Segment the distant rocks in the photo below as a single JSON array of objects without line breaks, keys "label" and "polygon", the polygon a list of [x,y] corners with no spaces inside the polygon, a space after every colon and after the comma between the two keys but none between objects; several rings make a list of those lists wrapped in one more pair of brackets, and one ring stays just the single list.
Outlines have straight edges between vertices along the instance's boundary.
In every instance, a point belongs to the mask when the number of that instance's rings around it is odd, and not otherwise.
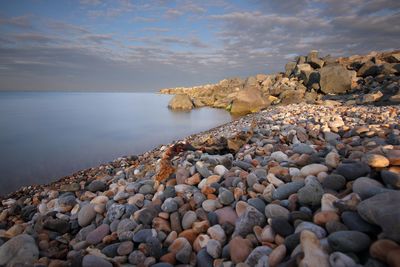
[{"label": "distant rocks", "polygon": [[190,110],[194,107],[193,103],[191,99],[188,95],[184,94],[177,94],[171,99],[168,105],[169,108],[176,110]]}]

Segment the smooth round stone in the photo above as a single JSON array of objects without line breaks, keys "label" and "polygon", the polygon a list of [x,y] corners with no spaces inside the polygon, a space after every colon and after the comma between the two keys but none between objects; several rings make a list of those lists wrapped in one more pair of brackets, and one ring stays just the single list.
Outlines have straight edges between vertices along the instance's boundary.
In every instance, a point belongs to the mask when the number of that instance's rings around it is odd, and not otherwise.
[{"label": "smooth round stone", "polygon": [[400,247],[397,243],[391,240],[387,239],[382,239],[375,241],[371,246],[369,250],[369,251],[372,257],[378,259],[383,262],[386,262],[388,254],[390,251],[399,249]]},{"label": "smooth round stone", "polygon": [[250,240],[249,239],[245,239],[239,236],[235,236],[229,243],[230,259],[231,259],[233,263],[238,264],[236,263],[244,262],[250,254],[252,250],[252,244]]},{"label": "smooth round stone", "polygon": [[88,185],[87,189],[90,191],[96,193],[94,192],[101,191],[105,191],[107,188],[107,186],[105,182],[99,180],[95,180],[93,181]]},{"label": "smooth round stone", "polygon": [[133,237],[133,241],[137,243],[145,243],[147,239],[147,238],[152,237],[156,237],[157,235],[157,233],[155,229],[142,229],[135,233]]},{"label": "smooth round stone", "polygon": [[208,212],[215,211],[217,209],[217,205],[218,205],[216,200],[208,199],[206,200],[202,203],[202,205],[203,209]]},{"label": "smooth round stone", "polygon": [[262,213],[264,213],[265,209],[265,205],[266,206],[264,201],[258,198],[252,198],[247,201],[247,203],[251,206],[252,206]]},{"label": "smooth round stone", "polygon": [[213,226],[212,227],[208,228],[207,233],[211,238],[220,242],[223,244],[224,244],[226,240],[226,236],[225,232],[219,224]]},{"label": "smooth round stone", "polygon": [[228,190],[224,189],[225,190],[221,190],[218,196],[219,202],[224,205],[228,205],[232,203],[234,200],[234,196],[232,192]]},{"label": "smooth round stone", "polygon": [[300,210],[298,211],[294,211],[290,212],[289,217],[290,222],[294,223],[296,220],[307,221],[312,221],[312,214],[308,213],[309,212],[304,212]]},{"label": "smooth round stone", "polygon": [[360,177],[362,177],[370,173],[371,170],[368,164],[361,162],[357,162],[355,163],[343,163],[339,165],[336,169],[336,173],[337,173],[343,176],[348,180],[354,180]]},{"label": "smooth round stone", "polygon": [[370,178],[364,177],[360,177],[354,181],[352,188],[354,193],[357,193],[361,198],[362,199],[366,199],[383,192],[387,191],[387,189],[383,187],[383,185],[377,181]]},{"label": "smooth round stone", "polygon": [[272,218],[270,224],[273,230],[278,234],[284,237],[291,235],[293,232],[294,234],[294,229],[292,225],[288,222],[286,218],[278,217],[276,218]]},{"label": "smooth round stone", "polygon": [[153,194],[154,193],[154,189],[152,185],[148,184],[145,184],[141,186],[139,190],[139,193],[145,195],[149,194]]},{"label": "smooth round stone", "polygon": [[293,145],[293,149],[292,149],[294,153],[303,154],[311,154],[315,153],[315,150],[310,146],[306,144],[302,143],[298,143],[298,144]]},{"label": "smooth round stone", "polygon": [[219,223],[218,220],[218,215],[214,212],[210,212],[207,214],[207,218],[210,224],[210,226],[211,226],[215,225]]},{"label": "smooth round stone", "polygon": [[207,253],[206,248],[203,248],[198,252],[196,256],[197,262],[197,266],[200,267],[212,267],[214,259]]},{"label": "smooth round stone", "polygon": [[101,250],[102,253],[108,257],[112,258],[117,256],[118,254],[118,248],[121,243],[115,243],[110,245],[109,245],[105,247]]},{"label": "smooth round stone", "polygon": [[320,183],[316,181],[311,181],[298,191],[298,200],[300,204],[304,205],[308,205],[315,206],[320,205],[321,199],[324,193],[324,191]]},{"label": "smooth round stone", "polygon": [[[231,223],[229,224],[235,225],[236,221],[238,217],[236,212],[232,207],[228,206],[220,209],[215,210],[215,213],[217,216],[218,221],[216,222],[222,225],[226,223]],[[211,214],[210,212],[209,214]]]},{"label": "smooth round stone", "polygon": [[381,171],[381,176],[384,183],[394,189],[400,189],[400,174],[390,171],[385,170]]},{"label": "smooth round stone", "polygon": [[268,204],[265,208],[265,214],[267,218],[273,218],[282,217],[287,219],[288,221],[290,213],[286,208],[276,204]]},{"label": "smooth round stone", "polygon": [[251,251],[250,255],[247,258],[245,262],[248,266],[256,266],[259,261],[263,256],[267,256],[271,254],[272,250],[272,249],[266,246],[259,246],[257,247]]},{"label": "smooth round stone", "polygon": [[304,181],[295,181],[293,182],[287,183],[280,186],[274,191],[273,191],[272,195],[273,199],[284,200],[282,199],[287,199],[291,194],[295,193],[301,188],[305,185]]},{"label": "smooth round stone", "polygon": [[322,172],[326,172],[328,171],[328,167],[324,165],[315,163],[313,164],[307,165],[302,168],[301,169],[300,171],[302,175],[306,177],[307,176],[311,175],[315,176],[319,173]]},{"label": "smooth round stone", "polygon": [[201,205],[203,202],[204,200],[205,202],[206,198],[201,192],[195,192],[193,195],[193,200],[195,201],[196,205]]},{"label": "smooth round stone", "polygon": [[34,262],[38,259],[39,255],[39,250],[37,246],[33,237],[29,235],[25,234],[21,234],[12,238],[0,246],[0,266],[33,266]]},{"label": "smooth round stone", "polygon": [[279,162],[288,161],[289,158],[288,157],[286,154],[280,151],[276,151],[276,152],[271,153],[270,157],[271,159],[276,161]]},{"label": "smooth round stone", "polygon": [[256,168],[253,172],[259,179],[260,180],[265,180],[267,176],[267,171],[265,169],[259,168],[257,170]]},{"label": "smooth round stone", "polygon": [[[129,254],[128,260],[129,262],[130,263],[134,265],[139,265],[143,263],[145,261],[146,257],[143,252],[140,251],[140,250],[136,250]],[[153,266],[155,266],[154,264]]]},{"label": "smooth round stone", "polygon": [[184,215],[182,219],[182,228],[186,230],[186,229],[190,229],[193,223],[197,220],[197,216],[195,212],[193,211],[187,211]]},{"label": "smooth round stone", "polygon": [[400,214],[399,204],[400,202],[400,191],[393,190],[388,192],[382,193],[365,200],[358,204],[357,209],[360,216],[365,220],[370,223],[378,225],[382,228],[384,236],[389,238],[397,242],[400,242],[400,226],[399,228]]},{"label": "smooth round stone", "polygon": [[110,229],[109,225],[105,224],[102,224],[94,230],[89,233],[86,238],[86,241],[90,244],[97,244],[101,242],[104,237],[110,233]]},{"label": "smooth round stone", "polygon": [[328,236],[328,242],[330,246],[334,251],[347,252],[352,252],[357,253],[368,249],[371,242],[369,236],[361,232],[355,231],[339,231],[333,233]]},{"label": "smooth round stone", "polygon": [[252,188],[254,184],[258,183],[258,178],[254,173],[250,173],[247,177],[246,180],[248,187]]},{"label": "smooth round stone", "polygon": [[111,267],[113,266],[111,263],[104,259],[100,257],[93,255],[87,255],[83,257],[82,263],[82,267],[94,267],[92,266],[101,267]]},{"label": "smooth round stone", "polygon": [[214,168],[214,173],[220,176],[223,176],[227,171],[228,173],[228,169],[223,165],[216,165]]},{"label": "smooth round stone", "polygon": [[133,250],[134,246],[132,241],[125,241],[121,243],[117,250],[118,255],[120,255],[122,256],[130,254]]},{"label": "smooth round stone", "polygon": [[209,240],[206,246],[206,249],[207,253],[215,259],[220,257],[222,251],[221,244],[219,241],[212,239],[210,240]]},{"label": "smooth round stone", "polygon": [[329,152],[325,157],[325,163],[328,167],[332,168],[336,168],[339,165],[340,161],[340,157],[338,153],[331,151],[333,152]]},{"label": "smooth round stone", "polygon": [[342,189],[345,187],[346,183],[346,178],[341,175],[335,174],[330,174],[324,178],[322,183],[323,187],[329,189],[337,191]]},{"label": "smooth round stone", "polygon": [[188,240],[185,238],[179,237],[181,238],[177,238],[169,248],[169,250],[172,248],[180,248],[176,251],[176,255],[175,256],[178,261],[182,263],[187,264],[190,262],[191,252],[192,254],[192,248]]},{"label": "smooth round stone", "polygon": [[96,212],[93,204],[87,204],[80,209],[78,213],[78,222],[81,227],[84,227],[90,224],[95,218],[97,213]]},{"label": "smooth round stone", "polygon": [[341,214],[341,218],[343,222],[348,228],[350,230],[354,230],[366,233],[375,233],[379,231],[376,227],[370,224],[361,218],[361,216],[356,212],[346,211]]},{"label": "smooth round stone", "polygon": [[178,205],[176,201],[173,198],[169,198],[165,200],[161,207],[162,210],[166,212],[171,213],[177,210],[178,209]]},{"label": "smooth round stone", "polygon": [[318,239],[322,239],[322,238],[326,237],[326,232],[324,228],[322,228],[322,227],[310,222],[302,222],[296,226],[295,233],[300,233],[305,230],[308,230],[312,232],[316,235]]},{"label": "smooth round stone", "polygon": [[[162,245],[159,239],[159,237],[150,237],[148,238],[147,238],[146,242],[147,248],[148,246],[150,256],[154,257],[157,259],[159,259],[162,255]],[[164,232],[161,232],[158,234],[162,233]]]},{"label": "smooth round stone", "polygon": [[383,168],[389,166],[390,163],[388,159],[384,156],[377,154],[367,154],[366,157],[366,161],[369,166],[376,168]]},{"label": "smooth round stone", "polygon": [[195,167],[198,173],[199,173],[205,178],[206,178],[212,175],[212,174],[208,168],[207,167],[205,163],[201,161],[197,161],[195,165]]}]

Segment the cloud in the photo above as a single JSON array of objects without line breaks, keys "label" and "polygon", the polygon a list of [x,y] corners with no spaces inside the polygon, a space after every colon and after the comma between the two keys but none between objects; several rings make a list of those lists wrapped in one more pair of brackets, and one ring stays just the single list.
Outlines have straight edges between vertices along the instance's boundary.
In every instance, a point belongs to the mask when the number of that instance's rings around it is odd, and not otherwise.
[{"label": "cloud", "polygon": [[0,18],[0,26],[3,25],[12,26],[24,29],[31,29],[32,27],[32,25],[31,21],[32,17],[31,15],[23,15],[25,16],[20,16],[8,18]]},{"label": "cloud", "polygon": [[86,40],[97,44],[101,44],[105,42],[112,41],[113,39],[112,35],[110,34],[88,34],[81,37],[83,38],[81,39]]},{"label": "cloud", "polygon": [[98,5],[102,3],[102,1],[100,0],[80,0],[80,2],[79,0],[80,4],[85,5]]}]

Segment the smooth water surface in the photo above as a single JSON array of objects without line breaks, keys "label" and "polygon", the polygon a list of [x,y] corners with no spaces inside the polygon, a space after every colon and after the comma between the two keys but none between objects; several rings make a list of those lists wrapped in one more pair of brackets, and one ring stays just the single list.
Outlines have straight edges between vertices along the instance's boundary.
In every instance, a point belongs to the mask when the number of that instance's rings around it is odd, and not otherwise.
[{"label": "smooth water surface", "polygon": [[24,185],[49,183],[79,170],[95,166],[101,163],[110,161],[120,156],[140,154],[161,144],[165,144],[191,134],[205,130],[230,121],[231,117],[226,111],[208,108],[195,109],[190,112],[174,112],[168,109],[167,105],[171,96],[146,93],[71,93],[39,92],[30,93],[22,92],[1,92],[0,97],[0,194],[4,194],[15,190]]}]

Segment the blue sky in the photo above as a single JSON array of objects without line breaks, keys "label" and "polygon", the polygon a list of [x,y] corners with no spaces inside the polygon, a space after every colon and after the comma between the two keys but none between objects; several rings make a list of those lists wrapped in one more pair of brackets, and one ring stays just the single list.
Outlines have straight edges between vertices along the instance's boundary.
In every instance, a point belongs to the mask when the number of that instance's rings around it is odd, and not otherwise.
[{"label": "blue sky", "polygon": [[24,0],[0,0],[0,90],[62,90],[85,91],[154,91],[165,87],[186,86],[216,82],[224,78],[282,71],[285,63],[295,55],[304,54],[313,49],[319,49],[323,55],[329,54],[337,56],[366,53],[373,50],[400,49],[400,1],[394,0],[252,0],[242,1],[215,0],[211,1],[177,0],[140,1],[136,0],[82,0],[68,1]]}]

